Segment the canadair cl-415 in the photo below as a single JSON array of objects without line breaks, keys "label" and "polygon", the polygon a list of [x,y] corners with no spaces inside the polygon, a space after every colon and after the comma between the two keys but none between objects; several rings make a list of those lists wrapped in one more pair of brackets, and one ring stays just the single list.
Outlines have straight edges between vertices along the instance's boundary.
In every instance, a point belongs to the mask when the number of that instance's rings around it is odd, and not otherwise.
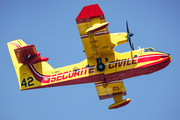
[{"label": "canadair cl-415", "polygon": [[[12,41],[7,43],[14,67],[18,78],[20,90],[26,90],[42,88],[69,85],[86,83],[90,83],[94,82],[100,100],[104,99],[113,98],[115,103],[109,106],[109,109],[113,109],[121,107],[128,104],[132,99],[123,99],[123,96],[127,94],[123,83],[123,79],[125,79],[137,76],[149,74],[155,72],[164,68],[171,62],[171,58],[170,54],[165,53],[156,51],[154,48],[142,48],[135,50],[133,44],[130,40],[134,33],[130,33],[128,26],[128,22],[126,21],[127,32],[114,33],[110,33],[108,29],[109,22],[106,22],[104,14],[98,4],[93,5],[85,6],[81,11],[77,17],[76,21],[87,59],[86,59],[79,63],[55,69],[48,64],[47,61],[49,58],[45,57],[41,57],[39,52],[37,52],[33,44],[28,45],[20,39]],[[121,44],[127,43],[128,41],[130,45],[131,51],[123,53],[119,53],[114,51],[114,47]]]}]

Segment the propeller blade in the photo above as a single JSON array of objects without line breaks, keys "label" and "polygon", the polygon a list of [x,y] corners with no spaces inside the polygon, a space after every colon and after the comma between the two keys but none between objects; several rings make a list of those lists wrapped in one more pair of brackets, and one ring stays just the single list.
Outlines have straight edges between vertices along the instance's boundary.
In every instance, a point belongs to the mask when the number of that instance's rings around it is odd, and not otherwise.
[{"label": "propeller blade", "polygon": [[127,33],[129,33],[129,31],[128,22],[126,21]]},{"label": "propeller blade", "polygon": [[130,43],[130,47],[133,51],[134,49],[133,43],[131,43],[131,37],[135,34],[131,33],[130,33],[128,25],[128,21],[126,21],[127,33],[128,39],[129,45]]},{"label": "propeller blade", "polygon": [[132,49],[131,45],[132,47],[131,42],[131,41],[132,40],[128,39],[131,50]]},{"label": "propeller blade", "polygon": [[131,48],[131,39],[129,35],[128,36],[128,41],[130,45]]},{"label": "propeller blade", "polygon": [[134,46],[132,42],[131,49],[134,50]]}]

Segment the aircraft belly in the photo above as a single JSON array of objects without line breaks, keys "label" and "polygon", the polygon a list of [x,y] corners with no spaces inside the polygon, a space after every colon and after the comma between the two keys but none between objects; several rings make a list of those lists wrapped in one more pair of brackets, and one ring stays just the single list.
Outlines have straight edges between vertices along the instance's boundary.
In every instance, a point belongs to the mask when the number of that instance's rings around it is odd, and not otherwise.
[{"label": "aircraft belly", "polygon": [[116,80],[120,80],[128,78],[137,76],[137,71],[136,73],[135,69],[128,69],[130,70],[126,70],[113,73],[105,75],[106,81],[107,82],[111,82]]}]

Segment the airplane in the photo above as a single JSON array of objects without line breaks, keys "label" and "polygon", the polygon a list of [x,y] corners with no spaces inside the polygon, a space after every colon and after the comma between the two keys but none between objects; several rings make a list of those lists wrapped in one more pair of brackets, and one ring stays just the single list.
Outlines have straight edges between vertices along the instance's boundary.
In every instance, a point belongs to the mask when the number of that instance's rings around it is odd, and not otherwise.
[{"label": "airplane", "polygon": [[[142,75],[146,75],[157,71],[162,69],[169,65],[171,58],[170,54],[165,53],[157,51],[153,47],[145,48],[140,48],[135,50],[130,38],[134,35],[129,31],[128,22],[126,21],[127,32],[114,33],[110,33],[108,29],[109,24],[105,19],[104,14],[98,4],[94,4],[92,5],[84,6],[83,8],[77,17],[76,20],[77,25],[83,45],[84,49],[87,59],[84,60],[78,63],[67,66],[54,69],[51,65],[46,62],[50,59],[46,57],[41,57],[39,52],[37,52],[33,44],[27,45],[23,40],[19,39],[12,41],[7,43],[12,61],[16,72],[19,83],[20,90],[26,90],[42,88],[59,86],[79,84],[86,83],[90,83],[94,82],[100,100],[111,98],[113,98],[115,103],[114,103],[107,108],[111,109],[115,109],[127,105],[132,99],[122,99],[126,94],[125,87],[122,80],[129,78]],[[131,51],[127,52],[121,53],[114,51],[114,47],[121,44],[127,43],[128,41],[130,45]]]}]

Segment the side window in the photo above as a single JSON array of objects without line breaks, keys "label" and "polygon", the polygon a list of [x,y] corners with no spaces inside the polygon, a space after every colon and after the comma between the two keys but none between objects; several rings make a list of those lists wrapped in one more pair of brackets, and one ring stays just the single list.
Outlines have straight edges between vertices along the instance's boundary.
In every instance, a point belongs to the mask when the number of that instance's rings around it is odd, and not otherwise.
[{"label": "side window", "polygon": [[136,55],[134,55],[134,57],[139,57]]}]

